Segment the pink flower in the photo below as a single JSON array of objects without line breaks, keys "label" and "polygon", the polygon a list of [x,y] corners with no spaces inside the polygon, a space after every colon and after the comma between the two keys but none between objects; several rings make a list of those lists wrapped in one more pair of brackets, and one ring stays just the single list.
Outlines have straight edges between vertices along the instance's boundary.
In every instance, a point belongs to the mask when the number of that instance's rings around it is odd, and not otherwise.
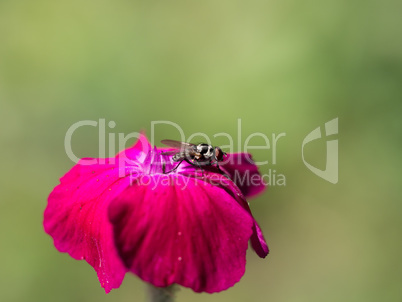
[{"label": "pink flower", "polygon": [[[53,238],[56,248],[61,252],[66,252],[75,259],[85,259],[96,271],[101,284],[107,293],[113,288],[119,287],[127,271],[131,271],[145,281],[161,288],[174,283],[191,288],[197,292],[218,292],[226,289],[238,282],[245,272],[246,253],[249,239],[255,252],[263,259],[268,253],[268,248],[261,231],[251,213],[245,197],[257,194],[265,188],[256,166],[248,161],[245,154],[229,154],[227,162],[220,167],[233,181],[229,179],[214,167],[204,168],[204,173],[196,167],[184,162],[173,173],[163,174],[162,163],[166,165],[166,171],[170,171],[177,164],[170,161],[171,157],[160,153],[165,149],[152,148],[143,134],[134,146],[118,154],[115,158],[101,159],[83,159],[61,178],[60,183],[50,194],[44,216],[44,229]],[[235,177],[236,171],[249,174],[255,181],[250,185],[247,180]]]}]

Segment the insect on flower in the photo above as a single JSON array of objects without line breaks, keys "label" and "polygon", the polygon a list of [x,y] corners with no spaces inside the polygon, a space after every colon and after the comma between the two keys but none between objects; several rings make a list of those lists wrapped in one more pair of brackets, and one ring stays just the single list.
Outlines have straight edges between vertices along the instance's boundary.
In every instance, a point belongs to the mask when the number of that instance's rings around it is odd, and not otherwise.
[{"label": "insect on flower", "polygon": [[183,142],[172,140],[162,140],[161,143],[176,149],[180,149],[180,151],[174,150],[162,152],[163,155],[170,155],[175,154],[172,158],[173,162],[178,162],[177,166],[171,170],[167,172],[165,170],[165,166],[163,166],[163,173],[165,174],[170,173],[176,170],[180,165],[184,161],[185,161],[192,165],[197,166],[201,168],[202,165],[208,166],[212,165],[216,163],[218,170],[222,172],[219,167],[219,162],[223,160],[223,156],[228,155],[218,147],[203,143],[196,145],[191,143]]},{"label": "insect on flower", "polygon": [[[201,146],[201,150],[194,155],[195,164],[191,163],[191,148],[186,149],[190,159],[181,163],[179,168],[172,157],[181,158],[181,149],[167,155],[172,149],[152,147],[146,136],[141,134],[133,146],[121,151],[114,157],[103,159],[82,159],[60,179],[60,183],[50,192],[43,222],[45,231],[53,238],[55,247],[61,252],[65,252],[75,259],[87,261],[95,270],[101,285],[107,293],[120,286],[126,273],[130,272],[156,287],[165,287],[175,284],[190,288],[196,292],[219,292],[227,289],[240,281],[245,272],[248,242],[259,257],[264,258],[268,255],[269,250],[261,229],[252,214],[246,198],[252,197],[264,191],[266,187],[255,163],[251,161],[249,153],[229,153],[224,161],[220,149]],[[210,166],[204,172],[204,178],[197,177],[197,160]],[[168,174],[164,173],[161,163],[165,163]],[[219,162],[219,170],[210,164]]]}]

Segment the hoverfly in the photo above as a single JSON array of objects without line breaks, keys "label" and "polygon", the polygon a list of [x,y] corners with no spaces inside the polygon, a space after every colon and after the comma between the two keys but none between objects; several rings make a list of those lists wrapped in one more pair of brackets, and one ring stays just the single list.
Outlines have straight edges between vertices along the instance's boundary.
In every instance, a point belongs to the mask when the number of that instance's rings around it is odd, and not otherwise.
[{"label": "hoverfly", "polygon": [[172,156],[173,161],[178,162],[177,166],[170,171],[166,172],[165,170],[165,166],[163,166],[163,173],[166,174],[175,171],[180,165],[184,161],[189,163],[200,168],[203,165],[208,166],[216,164],[217,168],[222,172],[219,167],[219,162],[223,160],[223,157],[227,154],[218,147],[214,147],[208,144],[202,143],[197,145],[189,143],[172,140],[162,140],[161,143],[165,145],[180,150],[175,150],[163,152],[161,154],[168,155],[174,154],[173,158]]}]

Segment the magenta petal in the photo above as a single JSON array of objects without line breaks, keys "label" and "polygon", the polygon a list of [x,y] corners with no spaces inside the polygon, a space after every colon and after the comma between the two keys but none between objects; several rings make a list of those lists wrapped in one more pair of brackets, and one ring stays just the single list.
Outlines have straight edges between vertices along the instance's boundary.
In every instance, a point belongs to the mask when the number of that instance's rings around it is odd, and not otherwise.
[{"label": "magenta petal", "polygon": [[[240,189],[235,185],[233,181],[229,179],[222,175],[214,173],[205,173],[204,181],[206,181],[212,184],[217,185],[224,189],[236,200],[241,207],[249,213],[251,217],[253,217],[249,205],[247,201],[243,195]],[[256,220],[253,218],[253,233],[250,239],[253,248],[259,257],[264,258],[268,255],[269,249],[261,229],[258,224]]]},{"label": "magenta petal", "polygon": [[250,153],[235,153],[231,154],[228,154],[221,166],[228,175],[240,189],[245,197],[250,197],[256,195],[262,192],[266,187],[266,185],[263,180],[258,170],[258,168],[253,161]]},{"label": "magenta petal", "polygon": [[[253,218],[253,233],[250,239],[252,247],[259,257],[264,258],[268,255],[269,251],[269,249],[261,229],[258,224],[256,220]],[[241,194],[237,194],[237,198],[236,199],[243,208],[252,215],[251,210],[245,198]],[[234,187],[236,186],[231,186]]]},{"label": "magenta petal", "polygon": [[61,183],[51,193],[48,199],[48,205],[44,214],[44,227],[46,232],[53,237],[55,246],[59,251],[69,253],[74,259],[85,259],[96,271],[102,287],[108,292],[113,288],[119,287],[124,277],[126,270],[115,249],[112,228],[107,216],[107,209],[112,198],[118,194],[129,185],[129,177],[123,178],[118,178],[118,169],[108,162],[113,159],[103,159],[106,163],[102,165],[81,165],[82,160],[76,165],[61,179]]},{"label": "magenta petal", "polygon": [[116,158],[120,159],[120,164],[124,164],[128,165],[133,164],[135,165],[139,163],[143,163],[148,154],[152,149],[152,148],[147,138],[144,134],[140,133],[138,133],[138,139],[135,144],[131,147],[121,151],[121,152],[116,155]]},{"label": "magenta petal", "polygon": [[245,272],[246,252],[248,245],[248,241],[252,233],[253,219],[225,190],[200,180],[172,174],[167,175],[155,174],[128,188],[113,200],[109,209],[109,216],[114,228],[116,244],[120,255],[127,267],[142,279],[160,287],[166,286],[175,283],[191,288],[197,292],[218,292],[226,289],[238,282]]},{"label": "magenta petal", "polygon": [[261,229],[256,221],[254,219],[253,232],[253,233],[250,239],[251,241],[252,247],[259,257],[264,258],[268,255],[269,251],[269,249],[264,237]]}]

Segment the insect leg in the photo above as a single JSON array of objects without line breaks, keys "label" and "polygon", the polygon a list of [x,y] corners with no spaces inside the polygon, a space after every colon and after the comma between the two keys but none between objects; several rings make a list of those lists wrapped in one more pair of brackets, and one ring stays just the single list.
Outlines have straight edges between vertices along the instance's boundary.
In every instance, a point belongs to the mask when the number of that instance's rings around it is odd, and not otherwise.
[{"label": "insect leg", "polygon": [[183,161],[184,160],[186,159],[184,158],[180,160],[178,164],[177,164],[175,168],[174,168],[168,172],[165,173],[164,169],[165,170],[163,167],[163,173],[166,174],[170,173],[176,170],[180,165]]},{"label": "insect leg", "polygon": [[198,161],[194,159],[191,161],[190,159],[186,158],[185,157],[185,161],[188,163],[201,169],[203,178],[204,176],[204,172],[201,166]]},{"label": "insect leg", "polygon": [[198,161],[195,161],[199,169],[201,169],[202,173],[202,178],[204,178],[204,171]]}]

